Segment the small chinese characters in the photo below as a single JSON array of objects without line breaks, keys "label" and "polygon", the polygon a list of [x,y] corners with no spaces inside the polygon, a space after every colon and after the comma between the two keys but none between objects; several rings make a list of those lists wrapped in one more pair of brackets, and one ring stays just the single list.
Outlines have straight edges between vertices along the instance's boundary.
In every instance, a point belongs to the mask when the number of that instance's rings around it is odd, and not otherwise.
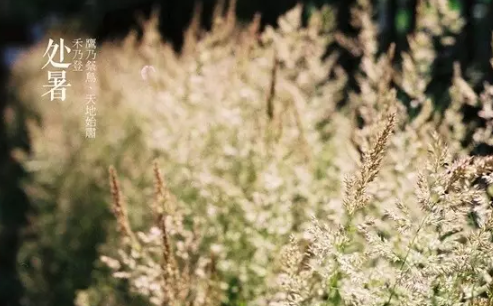
[{"label": "small chinese characters", "polygon": [[96,59],[97,55],[96,48],[96,39],[92,38],[82,39],[83,38],[78,38],[73,41],[74,56],[73,59],[73,72],[84,72],[85,78],[85,88],[86,94],[85,99],[86,103],[85,108],[85,138],[95,139],[96,135],[97,119],[96,121],[97,111],[96,103],[97,101],[96,91],[97,81],[97,70]]}]

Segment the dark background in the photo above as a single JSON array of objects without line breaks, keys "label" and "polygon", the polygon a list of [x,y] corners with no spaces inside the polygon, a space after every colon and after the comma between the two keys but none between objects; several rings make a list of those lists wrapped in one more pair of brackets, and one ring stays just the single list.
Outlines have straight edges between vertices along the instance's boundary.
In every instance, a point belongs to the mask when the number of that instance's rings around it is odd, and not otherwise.
[{"label": "dark background", "polygon": [[[0,95],[0,187],[0,306],[13,306],[22,305],[21,298],[25,293],[18,277],[18,270],[23,268],[17,264],[17,255],[23,239],[21,235],[22,230],[27,224],[27,216],[32,208],[19,183],[27,176],[20,165],[15,162],[10,153],[13,148],[22,148],[29,152],[28,138],[24,126],[20,124],[14,135],[6,135],[3,114],[8,103],[15,103],[7,83],[12,60],[3,59],[12,52],[12,47],[27,48],[41,36],[45,27],[56,25],[57,21],[72,19],[79,21],[79,27],[92,37],[96,37],[99,43],[103,40],[123,38],[131,28],[137,28],[136,13],[148,15],[153,7],[160,6],[160,30],[166,39],[173,42],[175,49],[179,50],[183,41],[182,34],[189,22],[196,3],[192,0],[161,1],[111,0],[98,1],[94,0],[79,1],[59,0],[0,0]],[[443,109],[447,103],[446,89],[450,83],[453,62],[459,61],[466,78],[473,84],[476,91],[480,92],[484,81],[493,81],[493,73],[488,61],[491,57],[491,35],[493,28],[493,1],[489,0],[449,1],[453,7],[460,11],[466,22],[465,28],[457,37],[459,43],[448,49],[438,49],[438,57],[433,68],[433,79],[428,90],[435,102],[437,109]],[[416,0],[374,0],[375,17],[381,29],[379,39],[381,51],[387,50],[391,42],[396,43],[397,51],[404,51],[408,48],[406,38],[414,29]],[[262,25],[275,25],[278,16],[294,6],[297,2],[293,0],[239,0],[236,12],[241,20],[250,20],[256,11],[262,13]],[[358,33],[350,24],[350,8],[354,0],[303,1],[306,17],[311,10],[324,4],[333,5],[337,10],[337,29],[346,35],[354,36]],[[90,268],[85,275],[80,275],[65,292],[52,292],[55,298],[52,302],[54,306],[71,305],[75,290],[84,288],[90,273]],[[352,77],[360,61],[336,44],[330,48],[343,52],[340,63]],[[203,27],[208,28],[215,0],[203,0]],[[350,78],[347,90],[357,89],[354,78]],[[489,150],[483,147],[476,150],[475,154],[487,154]],[[474,116],[465,120],[480,120]],[[399,63],[399,56],[394,60]]]}]

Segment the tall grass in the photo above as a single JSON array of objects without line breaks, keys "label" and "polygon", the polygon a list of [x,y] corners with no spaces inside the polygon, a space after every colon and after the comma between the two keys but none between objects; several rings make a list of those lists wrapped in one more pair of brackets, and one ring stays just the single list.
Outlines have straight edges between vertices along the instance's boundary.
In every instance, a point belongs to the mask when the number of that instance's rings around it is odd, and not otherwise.
[{"label": "tall grass", "polygon": [[[39,104],[44,77],[38,68],[42,45],[19,65],[16,80],[27,106],[36,108],[44,122],[41,126],[32,125],[33,156],[22,160],[35,178],[26,188],[39,209],[35,219],[39,237],[24,248],[24,257],[33,267],[23,275],[34,297],[48,295],[50,282],[66,269],[76,269],[79,260],[92,270],[92,277],[61,284],[74,290],[82,288],[74,298],[78,306],[112,305],[490,305],[492,290],[492,208],[493,158],[470,156],[462,141],[473,131],[473,143],[491,143],[493,87],[486,83],[484,93],[476,94],[462,77],[458,66],[450,89],[451,105],[443,113],[435,111],[426,90],[435,54],[432,41],[450,45],[463,24],[460,18],[441,0],[421,1],[416,33],[409,38],[410,51],[402,56],[402,63],[393,66],[394,48],[383,54],[377,53],[377,33],[370,1],[359,0],[353,11],[355,23],[361,30],[356,41],[334,32],[332,11],[327,8],[313,14],[307,25],[302,27],[300,5],[279,19],[278,28],[268,27],[260,33],[258,17],[249,25],[238,24],[234,16],[234,0],[224,16],[216,12],[211,32],[200,31],[197,14],[187,32],[183,53],[176,54],[157,32],[157,18],[141,22],[145,33],[141,41],[132,33],[124,42],[104,44],[98,56],[98,133],[95,141],[83,138],[83,82],[78,75],[70,75],[74,88],[69,102]],[[328,46],[336,41],[362,57],[357,79],[359,90],[345,96],[346,74],[338,65],[338,54],[325,55]],[[475,106],[486,123],[483,128],[464,124],[461,108],[465,105]],[[152,65],[156,71],[149,80],[140,80],[139,71],[145,65]],[[404,94],[412,100],[410,111],[397,98]],[[58,300],[52,295],[45,304]],[[111,210],[115,218],[107,219]]]}]

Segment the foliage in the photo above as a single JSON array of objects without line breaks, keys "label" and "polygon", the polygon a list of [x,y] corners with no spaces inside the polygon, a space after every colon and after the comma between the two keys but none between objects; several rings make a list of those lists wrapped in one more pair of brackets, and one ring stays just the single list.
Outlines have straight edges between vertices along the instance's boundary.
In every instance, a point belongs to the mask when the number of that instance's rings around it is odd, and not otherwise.
[{"label": "foliage", "polygon": [[[41,45],[17,67],[16,80],[27,106],[36,108],[43,119],[43,126],[31,125],[34,157],[22,159],[35,181],[25,188],[40,210],[35,217],[37,238],[24,248],[24,259],[33,269],[23,273],[31,295],[26,305],[59,305],[74,297],[78,306],[99,305],[386,305],[487,305],[492,291],[492,208],[493,158],[470,156],[462,141],[473,131],[473,143],[491,143],[493,93],[490,85],[477,95],[463,78],[457,65],[450,93],[450,107],[443,112],[433,112],[431,99],[426,92],[431,63],[436,55],[431,39],[454,34],[462,25],[460,18],[440,1],[423,1],[417,33],[410,38],[411,51],[403,57],[403,67],[392,66],[393,49],[379,55],[370,1],[359,0],[353,11],[355,23],[361,29],[357,41],[335,33],[331,9],[314,12],[306,27],[301,23],[302,9],[299,5],[278,20],[279,27],[259,31],[260,16],[247,26],[236,22],[233,0],[225,15],[216,10],[211,31],[201,32],[198,12],[186,33],[184,51],[178,55],[157,33],[157,16],[142,23],[144,34],[140,41],[134,32],[123,42],[103,45],[98,56],[98,133],[95,140],[83,139],[84,90],[82,76],[71,72],[72,94],[69,101],[38,105],[44,79],[37,64],[43,51]],[[344,89],[348,77],[338,65],[338,54],[325,54],[328,45],[337,40],[362,57],[357,79],[359,88],[345,99]],[[55,296],[65,289],[51,288],[52,281],[74,266],[83,265],[93,271],[93,277],[66,279],[59,285],[80,290],[76,296]],[[483,127],[465,125],[461,110],[466,105],[475,106],[486,123]],[[416,116],[411,116],[398,98],[398,90],[415,99]],[[157,70],[146,80],[139,79],[139,70],[150,64]],[[116,217],[107,223],[110,207]]]}]

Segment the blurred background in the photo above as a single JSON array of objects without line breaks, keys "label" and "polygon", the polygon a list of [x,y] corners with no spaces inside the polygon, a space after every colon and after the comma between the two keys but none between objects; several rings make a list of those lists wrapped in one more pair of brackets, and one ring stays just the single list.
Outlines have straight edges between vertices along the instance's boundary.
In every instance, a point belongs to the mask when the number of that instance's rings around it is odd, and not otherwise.
[{"label": "blurred background", "polygon": [[[88,288],[93,277],[93,264],[97,256],[96,246],[105,240],[97,223],[84,239],[83,245],[77,249],[56,250],[36,245],[36,235],[29,234],[30,215],[39,209],[40,203],[32,203],[21,184],[29,179],[27,173],[12,155],[12,151],[18,147],[29,153],[31,146],[24,119],[21,115],[16,122],[14,132],[7,132],[5,120],[7,105],[15,109],[17,101],[9,82],[11,69],[21,54],[44,38],[47,32],[61,27],[86,36],[96,38],[99,45],[106,41],[122,39],[133,29],[138,29],[137,15],[149,16],[153,8],[159,8],[160,28],[163,37],[171,43],[178,53],[183,43],[183,33],[189,23],[197,3],[193,0],[163,0],[159,1],[131,0],[82,0],[78,1],[56,0],[0,0],[0,111],[2,115],[0,123],[0,306],[35,305],[68,306],[73,305],[76,292]],[[452,79],[454,62],[460,63],[464,78],[472,84],[476,92],[480,92],[485,81],[493,82],[493,72],[489,63],[491,56],[491,35],[493,28],[493,0],[450,0],[448,4],[462,15],[467,24],[456,37],[457,43],[451,47],[438,46],[432,79],[427,90],[434,99],[436,109],[445,108],[447,99],[444,94]],[[407,37],[415,29],[415,11],[418,0],[374,0],[375,19],[379,27],[379,49],[383,53],[394,42],[399,53],[408,49]],[[262,26],[275,25],[278,17],[297,4],[295,0],[238,0],[236,11],[238,19],[246,21],[251,20],[256,12],[261,12]],[[21,249],[28,240],[46,257],[60,264],[58,268],[43,271],[42,283],[24,281],[20,276],[30,266],[19,259]],[[313,10],[327,4],[336,11],[336,30],[350,37],[355,37],[357,32],[351,24],[350,9],[355,0],[309,0],[303,1],[303,16],[308,17]],[[354,74],[359,64],[359,59],[336,43],[329,48],[341,51],[339,63],[350,76],[346,92],[356,88]],[[210,29],[212,12],[216,2],[212,0],[202,0],[202,27]],[[488,154],[492,151],[487,147],[476,148],[475,154]],[[468,110],[464,109],[466,120],[480,120],[474,117],[467,118]],[[77,266],[70,266],[72,258],[78,262]],[[104,211],[100,220],[107,218],[108,212]],[[399,55],[393,60],[399,63]]]}]

